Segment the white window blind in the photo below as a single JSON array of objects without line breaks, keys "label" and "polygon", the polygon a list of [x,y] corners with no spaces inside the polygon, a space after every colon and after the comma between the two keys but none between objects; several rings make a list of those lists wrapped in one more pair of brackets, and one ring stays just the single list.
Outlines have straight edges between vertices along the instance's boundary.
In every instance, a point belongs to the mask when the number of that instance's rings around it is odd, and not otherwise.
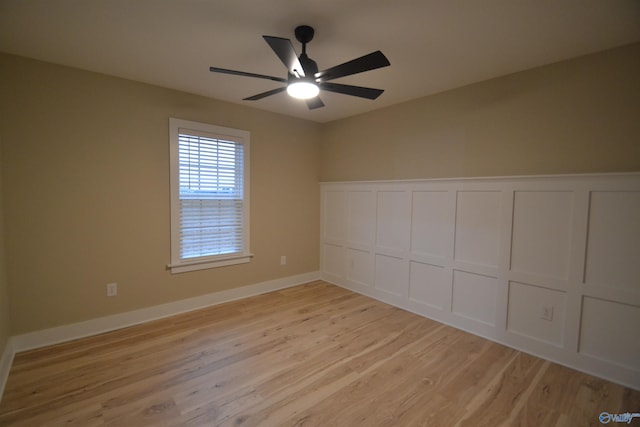
[{"label": "white window blind", "polygon": [[[177,180],[172,187],[172,267],[191,266],[177,272],[218,266],[215,261],[223,261],[222,266],[247,261],[248,252],[248,204],[245,179],[248,175],[246,158],[248,142],[242,131],[171,119],[172,143],[172,179]],[[192,267],[202,263],[210,263],[204,267]]]},{"label": "white window blind", "polygon": [[243,169],[243,146],[235,142],[216,138],[195,135],[187,129],[180,129],[179,135],[180,199],[180,223],[181,227],[180,246],[181,259],[222,254],[243,253],[242,227],[243,221]]}]

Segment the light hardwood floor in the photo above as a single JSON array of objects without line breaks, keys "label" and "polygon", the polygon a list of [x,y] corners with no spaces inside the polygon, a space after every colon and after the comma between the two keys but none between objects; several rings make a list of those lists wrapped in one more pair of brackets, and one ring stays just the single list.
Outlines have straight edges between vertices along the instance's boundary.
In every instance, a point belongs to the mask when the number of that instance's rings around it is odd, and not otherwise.
[{"label": "light hardwood floor", "polygon": [[221,305],[101,335],[16,355],[0,407],[0,425],[17,426],[61,425],[100,426],[481,426],[515,425],[544,426],[597,426],[599,413],[640,412],[640,392],[571,370],[322,282],[317,282]]}]

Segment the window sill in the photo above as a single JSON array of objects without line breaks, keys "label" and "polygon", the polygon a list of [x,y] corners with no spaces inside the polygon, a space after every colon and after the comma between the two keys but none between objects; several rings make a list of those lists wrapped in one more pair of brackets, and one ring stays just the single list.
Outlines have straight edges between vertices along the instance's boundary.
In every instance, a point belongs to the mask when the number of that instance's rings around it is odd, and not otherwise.
[{"label": "window sill", "polygon": [[245,263],[249,263],[254,254],[242,254],[240,255],[235,255],[227,257],[221,257],[213,259],[202,259],[190,261],[185,261],[178,263],[174,263],[167,265],[173,275],[174,274],[199,270],[208,269],[227,266]]}]

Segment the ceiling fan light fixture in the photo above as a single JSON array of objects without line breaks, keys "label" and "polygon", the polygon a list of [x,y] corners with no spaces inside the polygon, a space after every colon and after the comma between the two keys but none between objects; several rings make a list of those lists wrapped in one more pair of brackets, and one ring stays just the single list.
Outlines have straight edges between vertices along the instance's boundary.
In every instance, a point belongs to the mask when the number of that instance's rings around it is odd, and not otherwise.
[{"label": "ceiling fan light fixture", "polygon": [[308,80],[304,80],[300,79],[287,85],[287,93],[291,96],[298,99],[310,99],[316,97],[319,93],[319,89],[318,85],[314,82]]},{"label": "ceiling fan light fixture", "polygon": [[376,51],[324,70],[319,71],[317,63],[306,54],[306,46],[314,38],[314,29],[306,25],[296,26],[295,33],[296,38],[302,45],[302,53],[298,56],[290,40],[285,38],[263,35],[263,38],[287,69],[287,78],[278,77],[228,69],[213,67],[209,68],[211,72],[228,74],[269,80],[287,84],[243,99],[247,101],[255,101],[287,91],[290,97],[305,100],[307,106],[311,111],[325,106],[318,95],[321,90],[373,100],[382,94],[385,90],[329,82],[332,80],[388,66],[391,64],[381,51]]}]

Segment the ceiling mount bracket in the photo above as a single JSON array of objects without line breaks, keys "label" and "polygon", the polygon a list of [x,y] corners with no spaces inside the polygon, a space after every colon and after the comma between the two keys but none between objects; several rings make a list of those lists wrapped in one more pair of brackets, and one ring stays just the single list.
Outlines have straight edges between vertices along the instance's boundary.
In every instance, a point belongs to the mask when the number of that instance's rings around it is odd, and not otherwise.
[{"label": "ceiling mount bracket", "polygon": [[315,33],[314,29],[311,27],[306,25],[302,25],[295,28],[295,36],[298,41],[303,44],[303,45],[312,41]]}]

